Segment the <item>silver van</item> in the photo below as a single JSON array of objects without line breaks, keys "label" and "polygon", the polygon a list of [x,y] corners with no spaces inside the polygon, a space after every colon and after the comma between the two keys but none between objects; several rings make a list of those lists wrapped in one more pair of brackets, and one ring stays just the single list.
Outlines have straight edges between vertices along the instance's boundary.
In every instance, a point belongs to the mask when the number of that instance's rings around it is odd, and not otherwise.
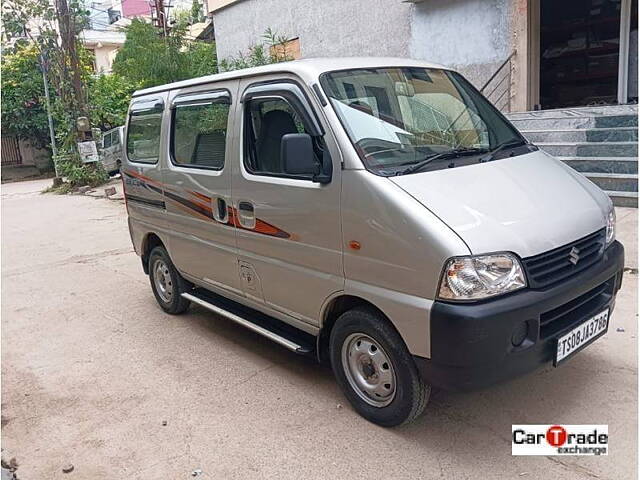
[{"label": "silver van", "polygon": [[122,163],[123,154],[124,132],[124,128],[122,125],[121,127],[117,127],[106,132],[102,135],[100,156],[100,160],[108,174],[114,174],[119,171]]},{"label": "silver van", "polygon": [[394,426],[414,420],[426,407],[432,388],[468,391],[521,375],[545,364],[560,365],[607,331],[622,277],[624,249],[615,239],[615,213],[610,199],[586,178],[532,145],[461,75],[444,67],[407,59],[347,58],[301,60],[209,76],[138,91],[132,98],[126,128],[126,151],[122,168],[132,241],[161,309],[171,314],[183,313],[193,303],[240,324],[298,354],[309,355],[330,364],[344,395],[363,417],[382,426]]}]

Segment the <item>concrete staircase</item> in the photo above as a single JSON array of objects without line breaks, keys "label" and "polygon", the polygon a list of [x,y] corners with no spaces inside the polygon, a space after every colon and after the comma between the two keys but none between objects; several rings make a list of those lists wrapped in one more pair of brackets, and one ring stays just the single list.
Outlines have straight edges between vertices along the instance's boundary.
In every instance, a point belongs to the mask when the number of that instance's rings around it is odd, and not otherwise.
[{"label": "concrete staircase", "polygon": [[506,115],[526,137],[535,144],[580,172],[608,193],[617,206],[638,206],[638,108],[636,104],[623,106],[585,107],[566,109],[513,113]]}]

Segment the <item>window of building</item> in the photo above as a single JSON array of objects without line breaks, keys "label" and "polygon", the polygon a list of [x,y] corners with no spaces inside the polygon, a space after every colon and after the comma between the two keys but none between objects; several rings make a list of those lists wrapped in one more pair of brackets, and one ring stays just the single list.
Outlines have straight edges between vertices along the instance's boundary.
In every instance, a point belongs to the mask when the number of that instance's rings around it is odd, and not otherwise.
[{"label": "window of building", "polygon": [[133,113],[130,117],[128,128],[127,141],[127,155],[130,161],[142,163],[154,163],[158,162],[161,130],[162,111],[156,110]]},{"label": "window of building", "polygon": [[224,103],[210,103],[178,105],[175,108],[172,129],[172,158],[174,163],[178,165],[213,169],[220,170],[224,167],[225,159],[227,128],[230,104]]},{"label": "window of building", "polygon": [[[281,140],[284,135],[294,133],[310,133],[305,130],[304,124],[294,109],[287,101],[277,98],[269,98],[267,99],[258,99],[248,102],[246,117],[245,140],[246,149],[245,156],[245,165],[248,171],[255,174],[278,176],[289,176],[285,173],[281,155]],[[317,144],[316,158],[320,158],[322,146]]]}]

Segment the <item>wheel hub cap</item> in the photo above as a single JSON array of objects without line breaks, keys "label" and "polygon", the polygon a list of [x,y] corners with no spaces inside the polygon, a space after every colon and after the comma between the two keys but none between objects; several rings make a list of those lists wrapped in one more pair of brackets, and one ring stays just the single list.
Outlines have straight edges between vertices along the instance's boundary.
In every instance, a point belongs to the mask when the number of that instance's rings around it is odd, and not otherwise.
[{"label": "wheel hub cap", "polygon": [[161,258],[155,261],[153,269],[154,275],[154,283],[157,291],[162,300],[167,303],[170,303],[173,295],[173,286],[169,269],[166,263]]},{"label": "wheel hub cap", "polygon": [[342,352],[342,362],[345,375],[354,391],[368,404],[378,407],[384,407],[392,402],[396,391],[396,377],[394,369],[389,357],[377,341],[365,334],[357,333],[348,336],[343,343]]}]

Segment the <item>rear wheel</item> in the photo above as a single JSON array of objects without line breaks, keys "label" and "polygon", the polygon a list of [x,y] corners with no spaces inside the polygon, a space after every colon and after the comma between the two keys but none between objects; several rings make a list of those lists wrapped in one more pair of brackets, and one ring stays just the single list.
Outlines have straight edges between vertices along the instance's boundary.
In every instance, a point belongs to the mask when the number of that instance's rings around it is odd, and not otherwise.
[{"label": "rear wheel", "polygon": [[114,176],[120,173],[121,167],[121,161],[119,160],[117,160],[116,165],[116,169],[114,170],[109,172],[109,174],[110,176]]},{"label": "rear wheel", "polygon": [[149,256],[149,276],[152,289],[158,303],[162,309],[171,314],[180,314],[187,310],[190,304],[189,300],[182,297],[181,294],[189,290],[189,284],[182,278],[173,265],[165,248],[161,246],[157,246],[151,252]]},{"label": "rear wheel", "polygon": [[331,331],[330,350],[332,367],[338,383],[347,398],[358,413],[370,421],[385,427],[392,427],[413,421],[422,413],[428,401],[431,389],[421,378],[414,361],[402,339],[385,317],[373,308],[359,307],[342,314]]}]

